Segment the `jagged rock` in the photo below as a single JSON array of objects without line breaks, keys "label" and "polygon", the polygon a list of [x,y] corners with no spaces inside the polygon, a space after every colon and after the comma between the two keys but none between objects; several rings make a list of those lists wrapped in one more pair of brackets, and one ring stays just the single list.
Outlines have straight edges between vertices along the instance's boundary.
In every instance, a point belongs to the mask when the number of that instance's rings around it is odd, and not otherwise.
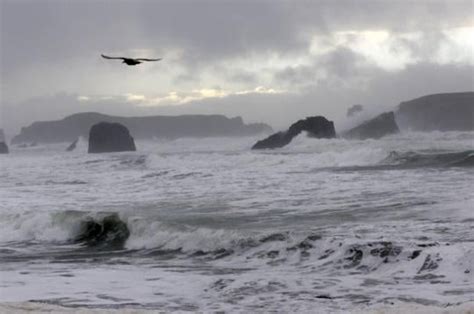
[{"label": "jagged rock", "polygon": [[126,127],[118,123],[99,122],[100,123],[93,125],[89,134],[89,145],[88,152],[91,153],[118,152],[125,151],[136,151],[134,140]]},{"label": "jagged rock", "polygon": [[453,130],[466,131],[474,130],[474,92],[466,92],[462,93],[451,93],[427,95],[419,98],[401,103],[396,114],[397,122],[402,129],[407,128],[412,130],[425,131],[449,131]]},{"label": "jagged rock", "polygon": [[8,145],[6,143],[5,136],[3,130],[4,129],[0,129],[0,154],[8,154],[9,152]]},{"label": "jagged rock", "polygon": [[39,143],[70,142],[81,136],[87,137],[89,131],[92,126],[100,122],[113,122],[120,123],[127,127],[136,139],[151,139],[158,138],[175,139],[185,137],[192,137],[196,138],[207,137],[236,136],[245,136],[263,133],[270,133],[272,130],[270,126],[261,123],[245,124],[241,117],[229,118],[222,115],[197,115],[163,116],[125,117],[112,116],[91,112],[73,114],[61,120],[51,121],[35,122],[27,127],[23,127],[19,135],[15,136],[12,140],[13,144],[31,143],[35,141]]},{"label": "jagged rock", "polygon": [[73,151],[76,147],[77,143],[79,139],[78,137],[77,139],[72,142],[67,148],[66,151]]},{"label": "jagged rock", "polygon": [[130,234],[127,224],[120,219],[117,214],[112,214],[99,219],[88,218],[80,223],[79,231],[77,235],[73,240],[76,243],[80,243],[92,247],[97,247],[113,249],[122,249]]},{"label": "jagged rock", "polygon": [[342,137],[352,139],[377,139],[387,135],[399,133],[399,129],[395,121],[395,117],[393,112],[387,112],[383,113],[372,119],[364,122],[360,125],[347,131],[342,133]]},{"label": "jagged rock", "polygon": [[284,132],[278,132],[256,143],[251,149],[269,149],[282,147],[290,143],[292,139],[304,131],[306,131],[310,137],[321,138],[331,138],[335,137],[335,132],[334,123],[321,116],[317,116],[313,117],[309,117],[303,120],[300,120],[290,126],[288,130]]},{"label": "jagged rock", "polygon": [[279,132],[269,136],[269,137],[263,140],[258,141],[252,148],[253,149],[260,149],[277,148],[282,147],[290,143],[293,138],[288,132]]}]

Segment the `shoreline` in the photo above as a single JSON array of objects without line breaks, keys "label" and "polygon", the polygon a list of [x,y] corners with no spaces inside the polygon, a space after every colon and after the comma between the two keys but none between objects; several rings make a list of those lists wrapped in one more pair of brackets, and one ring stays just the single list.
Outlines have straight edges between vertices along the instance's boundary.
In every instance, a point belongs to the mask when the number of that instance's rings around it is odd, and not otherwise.
[{"label": "shoreline", "polygon": [[[128,314],[151,313],[157,313],[168,312],[168,310],[152,309],[145,309],[130,307],[126,306],[122,308],[111,308],[77,307],[68,307],[40,302],[24,301],[26,302],[0,302],[0,313],[13,313],[17,314],[30,313],[75,313],[79,314],[94,313],[121,313]],[[349,312],[342,310],[328,313],[349,313],[360,314],[364,313],[371,314],[396,314],[400,313],[423,314],[474,314],[474,301],[469,301],[461,304],[443,307],[410,303],[397,302],[393,304],[378,304],[373,306],[357,308]],[[178,309],[177,312],[187,312]],[[203,309],[198,311],[207,312]],[[324,314],[329,312],[320,312]]]}]

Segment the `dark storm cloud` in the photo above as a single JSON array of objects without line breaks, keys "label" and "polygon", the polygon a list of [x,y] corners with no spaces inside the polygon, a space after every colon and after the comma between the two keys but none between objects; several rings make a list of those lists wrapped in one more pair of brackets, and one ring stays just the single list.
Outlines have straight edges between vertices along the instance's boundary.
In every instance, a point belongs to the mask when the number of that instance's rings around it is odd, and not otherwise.
[{"label": "dark storm cloud", "polygon": [[275,73],[275,81],[281,83],[291,86],[300,86],[304,89],[316,85],[327,85],[338,86],[353,83],[359,79],[367,76],[372,77],[383,71],[369,62],[365,57],[345,47],[340,47],[314,58],[313,58],[310,64],[291,67],[287,67],[284,69]]},{"label": "dark storm cloud", "polygon": [[253,52],[276,51],[283,54],[307,48],[309,35],[347,29],[387,29],[395,31],[410,29],[434,29],[466,23],[472,19],[472,2],[468,1],[269,1],[187,1],[73,1],[47,0],[23,1],[1,0],[2,60],[3,71],[10,73],[19,67],[26,67],[34,63],[54,63],[110,51],[126,51],[134,46],[164,50],[171,47],[183,47],[183,62],[190,64],[211,63],[217,58],[240,56]]},{"label": "dark storm cloud", "polygon": [[247,51],[264,49],[285,51],[298,48],[308,43],[296,36],[301,25],[293,23],[291,6],[266,2],[231,2],[203,1],[198,3],[189,1],[40,1],[8,1],[2,1],[2,49],[3,54],[2,65],[8,74],[19,67],[26,67],[34,63],[49,63],[66,62],[84,55],[88,56],[100,52],[126,51],[135,47],[152,48],[162,50],[173,47],[184,48],[183,60],[188,64],[213,62],[217,58],[241,54]]},{"label": "dark storm cloud", "polygon": [[[175,42],[182,47],[187,47],[185,54],[185,59],[192,63],[209,62],[214,58],[229,57],[255,51],[268,50],[284,51],[305,48],[308,43],[298,34],[305,25],[304,23],[295,23],[295,16],[298,8],[287,3],[264,1],[201,1],[197,4],[190,1],[178,1],[176,2],[158,2],[142,7],[141,15],[147,36],[165,38],[167,42]],[[318,19],[319,13],[315,10],[313,18]]]}]

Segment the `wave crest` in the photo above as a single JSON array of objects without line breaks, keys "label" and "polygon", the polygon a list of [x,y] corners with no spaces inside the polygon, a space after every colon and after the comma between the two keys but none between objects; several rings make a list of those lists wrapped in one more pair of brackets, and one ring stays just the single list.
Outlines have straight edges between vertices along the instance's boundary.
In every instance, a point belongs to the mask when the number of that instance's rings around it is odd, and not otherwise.
[{"label": "wave crest", "polygon": [[402,152],[392,151],[386,158],[381,161],[381,164],[398,165],[408,167],[470,167],[474,166],[474,151],[471,150],[467,151],[458,152],[426,153],[420,153],[411,151],[407,152]]}]

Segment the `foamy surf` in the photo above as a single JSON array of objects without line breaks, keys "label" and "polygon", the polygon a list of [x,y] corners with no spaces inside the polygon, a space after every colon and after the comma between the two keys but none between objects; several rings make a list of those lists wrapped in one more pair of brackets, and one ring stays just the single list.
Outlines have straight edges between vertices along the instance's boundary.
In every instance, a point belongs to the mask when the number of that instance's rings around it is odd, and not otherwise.
[{"label": "foamy surf", "polygon": [[464,132],[445,133],[404,133],[377,141],[317,140],[299,136],[287,147],[272,151],[249,151],[254,139],[208,139],[198,144],[189,139],[137,143],[141,151],[93,156],[77,150],[72,154],[65,153],[63,145],[40,146],[18,152],[15,158],[1,155],[2,179],[0,183],[0,253],[2,286],[0,301],[31,306],[51,306],[58,310],[111,311],[246,311],[313,312],[316,308],[323,313],[419,311],[455,310],[472,301],[474,273],[472,166],[472,134]]},{"label": "foamy surf", "polygon": [[[0,312],[5,313],[25,314],[26,313],[50,313],[54,314],[67,313],[75,313],[79,314],[98,313],[136,314],[145,313],[156,313],[160,310],[152,310],[131,308],[109,309],[100,309],[73,307],[73,308],[44,303],[32,302],[20,302],[18,303],[0,303]],[[377,306],[374,308],[359,308],[343,312],[340,311],[332,313],[377,314],[403,314],[407,313],[416,314],[470,314],[474,313],[474,302],[467,302],[462,304],[443,307],[439,307],[426,305],[415,305],[398,302],[393,304]],[[301,312],[322,313],[331,313],[326,311],[319,311],[313,308],[301,309]]]}]

